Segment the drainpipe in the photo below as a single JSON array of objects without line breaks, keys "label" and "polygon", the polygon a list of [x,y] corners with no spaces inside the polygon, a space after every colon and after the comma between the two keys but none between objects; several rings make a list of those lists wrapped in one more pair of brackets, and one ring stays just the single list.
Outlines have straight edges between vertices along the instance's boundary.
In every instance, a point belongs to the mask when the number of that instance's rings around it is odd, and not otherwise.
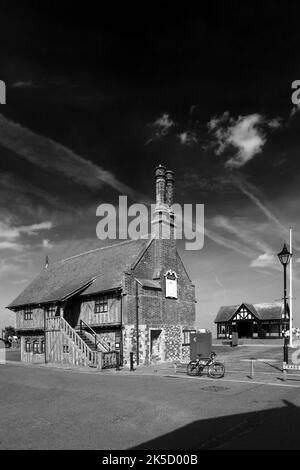
[{"label": "drainpipe", "polygon": [[142,285],[135,277],[136,287],[136,311],[136,364],[139,365],[139,307],[138,288],[138,284]]},{"label": "drainpipe", "polygon": [[124,295],[122,291],[120,293],[120,322],[121,326],[120,331],[120,365],[123,366],[123,297]]},{"label": "drainpipe", "polygon": [[44,355],[45,365],[47,362],[47,357],[46,346],[47,342],[46,335],[46,310],[47,309],[43,308],[44,314]]}]

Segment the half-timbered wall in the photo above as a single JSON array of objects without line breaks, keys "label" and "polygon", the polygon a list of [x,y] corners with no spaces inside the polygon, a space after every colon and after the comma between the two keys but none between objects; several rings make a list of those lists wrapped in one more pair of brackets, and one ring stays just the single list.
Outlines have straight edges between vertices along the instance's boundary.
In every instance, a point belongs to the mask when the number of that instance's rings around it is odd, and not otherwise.
[{"label": "half-timbered wall", "polygon": [[46,334],[46,352],[47,362],[56,362],[66,364],[81,365],[85,365],[86,363],[85,359],[71,339],[61,331],[48,331]]},{"label": "half-timbered wall", "polygon": [[[44,341],[45,339],[44,335],[37,335],[30,334],[21,336],[21,362],[40,363],[45,363],[45,356],[43,348]],[[27,343],[27,348],[25,347]]]},{"label": "half-timbered wall", "polygon": [[108,303],[108,308],[107,312],[99,313],[95,313],[95,301],[97,296],[87,299],[83,299],[81,304],[80,315],[79,319],[92,326],[100,325],[106,325],[119,324],[121,321],[121,301],[119,296],[113,294],[109,294],[107,299]]},{"label": "half-timbered wall", "polygon": [[40,329],[44,329],[44,309],[42,308],[33,308],[32,311],[32,319],[25,319],[25,310],[18,310],[16,313],[16,329],[19,330],[24,330],[29,329],[27,330]]}]

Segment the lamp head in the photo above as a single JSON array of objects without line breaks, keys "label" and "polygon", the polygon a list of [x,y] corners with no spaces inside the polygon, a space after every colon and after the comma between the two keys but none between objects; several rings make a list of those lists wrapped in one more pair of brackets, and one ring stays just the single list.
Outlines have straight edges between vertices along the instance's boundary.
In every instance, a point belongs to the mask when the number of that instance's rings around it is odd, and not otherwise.
[{"label": "lamp head", "polygon": [[287,248],[286,244],[284,244],[282,251],[277,255],[282,265],[285,266],[289,264],[290,260],[292,255]]}]

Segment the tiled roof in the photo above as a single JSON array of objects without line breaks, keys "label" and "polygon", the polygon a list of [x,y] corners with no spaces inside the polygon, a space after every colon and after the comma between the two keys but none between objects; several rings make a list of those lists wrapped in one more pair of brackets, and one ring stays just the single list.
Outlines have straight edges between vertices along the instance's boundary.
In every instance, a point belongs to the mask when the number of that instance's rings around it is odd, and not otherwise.
[{"label": "tiled roof", "polygon": [[249,310],[260,320],[279,320],[282,318],[283,308],[283,302],[274,302],[272,303],[264,303],[254,304],[244,303],[236,305],[230,306],[222,306],[219,311],[215,319],[215,323],[222,322],[226,322],[230,320],[234,315],[239,308],[243,305]]},{"label": "tiled roof", "polygon": [[150,279],[142,279],[140,278],[136,280],[138,280],[142,286],[143,287],[151,288],[153,289],[157,289],[161,290],[162,288],[160,282],[156,280]]},{"label": "tiled roof", "polygon": [[121,287],[123,273],[128,270],[144,251],[150,242],[149,239],[140,239],[136,240],[132,240],[93,250],[56,262],[43,269],[42,271],[7,308],[14,308],[30,304],[32,305],[58,301],[63,299],[78,291],[84,290],[84,295],[105,291]]}]

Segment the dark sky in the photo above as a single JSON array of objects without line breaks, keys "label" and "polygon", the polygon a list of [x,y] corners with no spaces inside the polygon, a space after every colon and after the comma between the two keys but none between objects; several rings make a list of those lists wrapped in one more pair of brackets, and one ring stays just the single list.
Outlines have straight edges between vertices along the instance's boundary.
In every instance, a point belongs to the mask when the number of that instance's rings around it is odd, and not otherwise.
[{"label": "dark sky", "polygon": [[[154,167],[161,162],[176,172],[176,203],[205,204],[205,244],[203,250],[188,253],[180,243],[181,254],[196,285],[199,326],[209,326],[221,304],[272,301],[282,297],[282,272],[274,255],[288,239],[288,227],[293,225],[295,242],[294,263],[295,293],[297,297],[299,270],[299,147],[300,111],[291,101],[291,83],[300,78],[299,46],[300,42],[300,8],[296,2],[265,2],[128,2],[120,8],[119,2],[67,2],[0,2],[0,77],[7,85],[7,104],[2,106],[0,120],[0,193],[1,199],[0,246],[1,306],[5,306],[23,289],[41,267],[46,254],[53,260],[100,245],[95,234],[97,206],[102,202],[116,203],[119,194],[128,194],[133,203],[154,198]],[[4,322],[12,321],[13,316],[2,309]],[[296,298],[295,317],[300,327]]]}]

